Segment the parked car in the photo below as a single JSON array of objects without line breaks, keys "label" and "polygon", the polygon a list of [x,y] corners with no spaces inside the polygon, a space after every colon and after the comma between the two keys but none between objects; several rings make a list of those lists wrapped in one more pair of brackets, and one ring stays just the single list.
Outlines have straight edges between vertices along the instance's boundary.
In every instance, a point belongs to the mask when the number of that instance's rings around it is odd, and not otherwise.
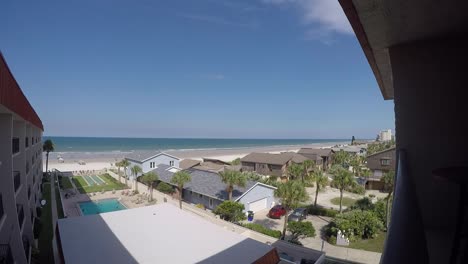
[{"label": "parked car", "polygon": [[271,208],[268,214],[268,215],[270,218],[274,218],[278,219],[282,216],[286,214],[286,211],[284,207],[280,205],[275,205],[275,206]]},{"label": "parked car", "polygon": [[307,211],[306,208],[296,208],[288,217],[288,221],[293,221],[298,222],[303,220],[306,219],[307,215]]}]

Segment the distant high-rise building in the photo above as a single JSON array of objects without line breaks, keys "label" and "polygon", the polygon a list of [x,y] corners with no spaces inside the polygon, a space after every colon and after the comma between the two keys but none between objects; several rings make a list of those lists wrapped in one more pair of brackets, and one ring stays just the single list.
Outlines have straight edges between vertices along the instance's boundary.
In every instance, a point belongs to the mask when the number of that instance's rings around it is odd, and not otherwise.
[{"label": "distant high-rise building", "polygon": [[391,129],[386,129],[388,130],[384,130],[380,131],[379,136],[379,141],[388,141],[392,140],[392,133]]},{"label": "distant high-rise building", "polygon": [[0,263],[30,263],[31,249],[34,241],[33,228],[38,216],[36,208],[40,205],[42,172],[42,138],[43,126],[40,119],[21,90],[10,71],[1,53],[0,55],[0,177]]}]

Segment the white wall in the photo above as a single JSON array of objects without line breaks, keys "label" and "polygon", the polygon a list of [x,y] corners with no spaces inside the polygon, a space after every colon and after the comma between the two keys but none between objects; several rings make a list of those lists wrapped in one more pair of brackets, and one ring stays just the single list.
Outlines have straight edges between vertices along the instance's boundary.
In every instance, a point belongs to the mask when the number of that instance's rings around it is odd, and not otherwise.
[{"label": "white wall", "polygon": [[131,167],[135,166],[136,165],[140,166],[142,169],[143,173],[146,173],[155,169],[156,168],[150,168],[150,162],[154,162],[156,166],[160,164],[170,165],[170,161],[173,161],[174,165],[173,166],[178,168],[179,166],[179,159],[168,155],[164,153],[163,153],[159,155],[142,163],[139,163],[131,160],[127,160],[130,162],[130,166],[127,169],[127,174],[130,178],[131,179],[133,178],[131,174]]}]

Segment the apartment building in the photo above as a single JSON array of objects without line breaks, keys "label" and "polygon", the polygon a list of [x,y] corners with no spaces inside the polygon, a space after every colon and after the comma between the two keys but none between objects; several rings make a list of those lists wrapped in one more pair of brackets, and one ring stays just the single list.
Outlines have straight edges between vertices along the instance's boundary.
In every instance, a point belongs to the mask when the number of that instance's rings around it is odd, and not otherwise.
[{"label": "apartment building", "polygon": [[33,232],[34,223],[37,216],[37,207],[40,203],[41,193],[42,167],[42,139],[43,126],[40,119],[24,95],[8,67],[2,54],[0,52],[0,263],[30,263],[32,246],[34,241]]}]

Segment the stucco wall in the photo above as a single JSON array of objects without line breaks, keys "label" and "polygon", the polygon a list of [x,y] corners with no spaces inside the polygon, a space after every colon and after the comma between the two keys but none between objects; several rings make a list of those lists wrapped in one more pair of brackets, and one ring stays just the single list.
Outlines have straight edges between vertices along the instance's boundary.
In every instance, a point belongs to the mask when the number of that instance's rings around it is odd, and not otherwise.
[{"label": "stucco wall", "polygon": [[274,189],[266,187],[261,185],[257,185],[242,197],[239,201],[240,202],[244,204],[246,212],[247,211],[249,210],[249,203],[251,203],[257,201],[266,197],[267,199],[267,207],[270,208],[272,207],[272,203],[275,201],[274,194]]}]

